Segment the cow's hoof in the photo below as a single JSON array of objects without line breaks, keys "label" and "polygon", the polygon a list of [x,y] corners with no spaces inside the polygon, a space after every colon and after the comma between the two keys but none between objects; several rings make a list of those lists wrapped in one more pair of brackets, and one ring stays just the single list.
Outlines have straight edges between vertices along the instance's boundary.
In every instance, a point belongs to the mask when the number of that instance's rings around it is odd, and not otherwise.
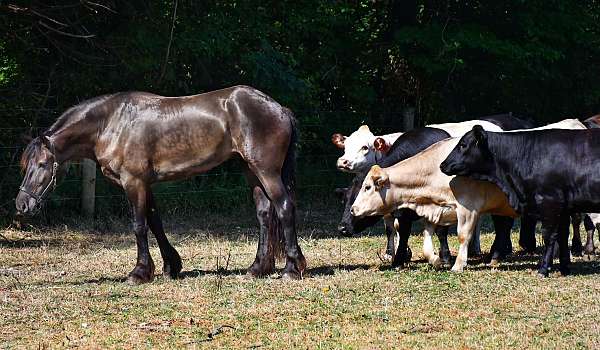
[{"label": "cow's hoof", "polygon": [[439,256],[436,256],[432,262],[431,261],[432,266],[436,269],[440,269],[442,266],[442,261]]},{"label": "cow's hoof", "polygon": [[387,254],[382,255],[381,259],[385,262],[389,262],[393,261],[393,256],[389,254],[385,253]]}]

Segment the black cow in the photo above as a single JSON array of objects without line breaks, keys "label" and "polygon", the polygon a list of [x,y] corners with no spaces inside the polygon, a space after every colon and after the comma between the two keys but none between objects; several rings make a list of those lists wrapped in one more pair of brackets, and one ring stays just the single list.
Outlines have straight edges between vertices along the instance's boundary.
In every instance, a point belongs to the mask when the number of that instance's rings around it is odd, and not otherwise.
[{"label": "black cow", "polygon": [[569,273],[570,255],[568,249],[568,229],[570,213],[600,212],[600,130],[546,130],[519,132],[507,134],[487,132],[476,125],[473,130],[464,135],[454,149],[440,167],[445,174],[468,176],[475,179],[493,182],[507,195],[510,204],[517,212],[537,216],[542,222],[542,232],[544,236],[545,250],[539,270],[540,275],[547,276],[552,264],[554,243],[558,241],[560,253],[560,272],[564,275]]}]

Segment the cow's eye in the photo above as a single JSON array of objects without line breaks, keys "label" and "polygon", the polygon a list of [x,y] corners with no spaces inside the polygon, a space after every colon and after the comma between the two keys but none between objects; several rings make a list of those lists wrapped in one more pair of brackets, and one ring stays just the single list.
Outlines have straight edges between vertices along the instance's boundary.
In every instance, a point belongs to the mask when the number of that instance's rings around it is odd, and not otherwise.
[{"label": "cow's eye", "polygon": [[370,184],[369,186],[368,184],[365,188],[366,191],[369,191],[371,188]]},{"label": "cow's eye", "polygon": [[361,149],[361,150],[366,151],[368,150],[368,146],[364,145],[366,146],[362,146]]}]

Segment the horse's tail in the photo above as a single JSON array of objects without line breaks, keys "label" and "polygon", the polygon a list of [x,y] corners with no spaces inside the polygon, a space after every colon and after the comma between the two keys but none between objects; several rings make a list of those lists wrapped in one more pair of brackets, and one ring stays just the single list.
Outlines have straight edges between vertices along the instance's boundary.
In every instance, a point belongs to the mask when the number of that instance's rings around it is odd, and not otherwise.
[{"label": "horse's tail", "polygon": [[[295,230],[296,212],[296,150],[298,139],[297,121],[292,111],[286,108],[283,108],[291,123],[291,129],[290,141],[285,159],[282,168],[281,173],[282,181],[292,203],[292,212]],[[269,242],[272,242],[272,247],[275,258],[282,259],[286,256],[285,243],[285,237],[282,223],[279,220],[273,204],[271,203],[269,213],[269,228],[268,230]]]}]

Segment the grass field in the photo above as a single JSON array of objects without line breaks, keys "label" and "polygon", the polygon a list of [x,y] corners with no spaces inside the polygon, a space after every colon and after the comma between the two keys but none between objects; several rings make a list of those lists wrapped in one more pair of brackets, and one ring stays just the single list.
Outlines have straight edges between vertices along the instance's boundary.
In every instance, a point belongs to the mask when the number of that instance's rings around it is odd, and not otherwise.
[{"label": "grass field", "polygon": [[[183,278],[173,281],[158,276],[152,284],[132,287],[123,282],[135,259],[134,239],[123,223],[113,223],[109,230],[83,229],[73,226],[31,231],[2,230],[0,240],[0,348],[61,348],[66,347],[107,348],[308,348],[600,348],[600,303],[599,262],[574,260],[572,276],[540,279],[532,273],[539,256],[514,256],[513,261],[494,269],[473,258],[463,274],[434,270],[421,259],[420,237],[412,236],[413,261],[407,269],[392,270],[378,256],[384,245],[384,237],[328,238],[327,229],[333,234],[333,224],[319,225],[320,229],[303,226],[301,244],[310,265],[303,281],[282,280],[277,278],[251,279],[244,275],[255,254],[255,230],[237,226],[182,224],[167,226],[168,232],[184,261]],[[482,237],[483,250],[488,250],[493,236],[485,233]],[[162,264],[154,241],[152,253],[159,270]],[[450,242],[453,249],[457,248],[456,236]]]}]

